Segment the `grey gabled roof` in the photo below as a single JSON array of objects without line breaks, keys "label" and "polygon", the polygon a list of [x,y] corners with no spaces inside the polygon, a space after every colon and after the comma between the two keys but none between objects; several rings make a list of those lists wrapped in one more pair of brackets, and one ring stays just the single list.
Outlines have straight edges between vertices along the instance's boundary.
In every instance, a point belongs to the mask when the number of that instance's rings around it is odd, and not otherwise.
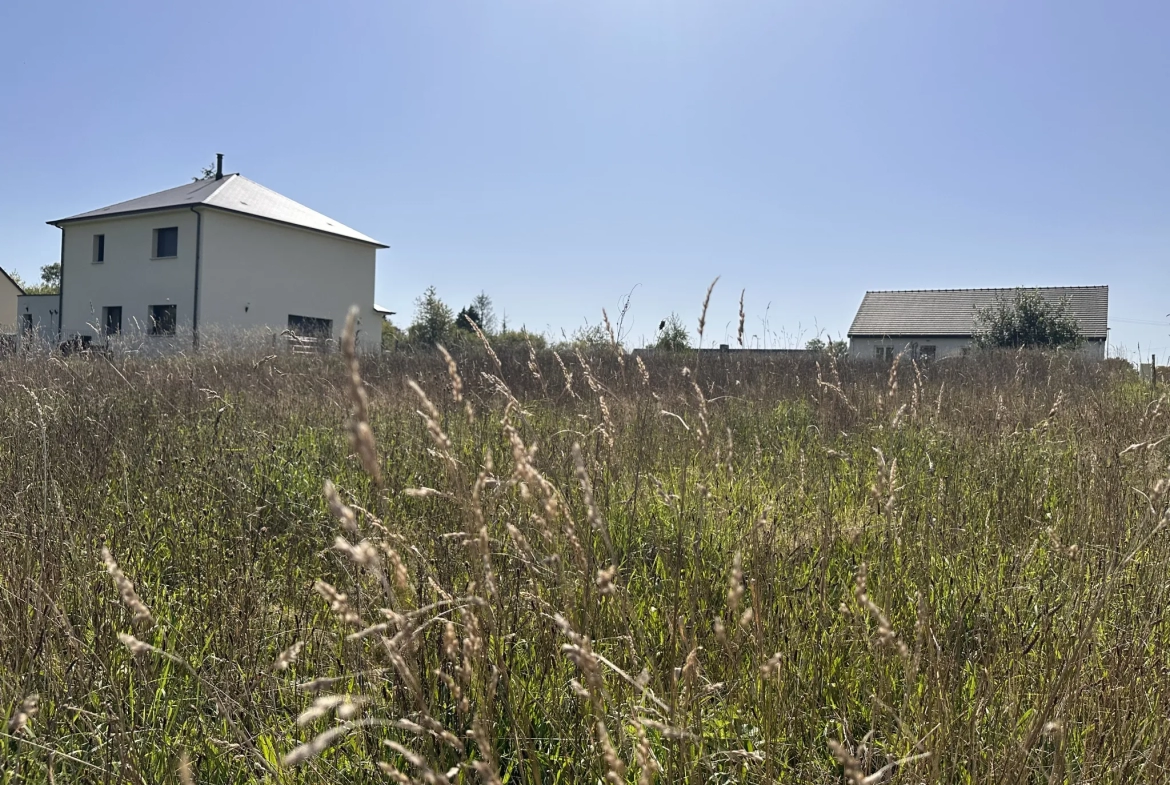
[{"label": "grey gabled roof", "polygon": [[[972,336],[976,330],[976,311],[993,306],[999,301],[1009,303],[1014,299],[1017,288],[986,288],[894,291],[870,291],[866,293],[848,332],[850,337],[913,336]],[[1082,333],[1086,339],[1103,339],[1107,338],[1108,286],[1081,286],[1077,287],[1021,287],[1039,293],[1045,300],[1054,304],[1067,299],[1071,314],[1079,322]]]},{"label": "grey gabled roof", "polygon": [[21,296],[25,295],[25,292],[21,286],[2,268],[0,268],[0,275],[3,275],[17,290]]},{"label": "grey gabled roof", "polygon": [[229,174],[218,180],[214,179],[201,180],[48,223],[56,225],[77,221],[201,205],[309,229],[350,239],[384,248],[387,246],[353,229],[238,174]]}]

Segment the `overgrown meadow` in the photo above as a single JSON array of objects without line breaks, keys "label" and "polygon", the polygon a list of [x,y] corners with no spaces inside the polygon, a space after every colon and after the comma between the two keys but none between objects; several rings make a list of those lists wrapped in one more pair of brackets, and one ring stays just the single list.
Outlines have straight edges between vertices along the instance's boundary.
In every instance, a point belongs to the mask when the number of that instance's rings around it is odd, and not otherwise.
[{"label": "overgrown meadow", "polygon": [[491,352],[484,348],[369,357],[228,351],[150,360],[131,357],[0,358],[0,782],[203,783],[620,783],[1129,782],[1170,780],[1170,556],[1168,404],[1125,367],[1042,353],[985,354],[924,366],[738,353]]}]

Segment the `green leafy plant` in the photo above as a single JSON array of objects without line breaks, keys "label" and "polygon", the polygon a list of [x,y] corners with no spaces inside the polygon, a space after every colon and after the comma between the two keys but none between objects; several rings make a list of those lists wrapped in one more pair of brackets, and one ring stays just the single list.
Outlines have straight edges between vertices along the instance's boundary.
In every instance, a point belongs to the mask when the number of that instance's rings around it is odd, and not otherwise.
[{"label": "green leafy plant", "polygon": [[1067,300],[1053,303],[1034,290],[1018,289],[1011,301],[998,300],[995,305],[977,311],[976,318],[978,325],[974,340],[979,348],[1037,348],[1046,349],[1079,347],[1084,340],[1078,323]]}]

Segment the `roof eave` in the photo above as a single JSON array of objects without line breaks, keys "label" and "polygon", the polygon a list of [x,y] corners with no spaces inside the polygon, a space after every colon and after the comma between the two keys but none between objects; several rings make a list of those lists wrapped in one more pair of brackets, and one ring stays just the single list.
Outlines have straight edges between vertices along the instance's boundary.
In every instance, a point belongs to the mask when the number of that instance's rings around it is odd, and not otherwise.
[{"label": "roof eave", "polygon": [[348,240],[381,249],[387,249],[391,247],[372,239],[362,239],[299,224],[272,218],[230,208],[200,202],[188,205],[175,205],[118,212],[100,215],[86,215],[54,220],[45,223],[60,228],[67,224],[169,211],[196,208],[219,210],[224,212],[313,232],[327,236]]}]

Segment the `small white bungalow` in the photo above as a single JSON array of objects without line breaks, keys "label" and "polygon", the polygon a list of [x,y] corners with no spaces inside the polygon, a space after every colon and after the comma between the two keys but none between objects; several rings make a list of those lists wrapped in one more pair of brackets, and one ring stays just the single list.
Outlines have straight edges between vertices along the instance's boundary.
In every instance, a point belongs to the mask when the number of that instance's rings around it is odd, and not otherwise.
[{"label": "small white bungalow", "polygon": [[[1018,290],[1007,288],[908,290],[900,291],[867,291],[848,332],[850,356],[888,361],[903,351],[910,356],[929,359],[966,354],[974,343],[979,313],[1000,303],[1010,303]],[[1088,357],[1101,359],[1105,357],[1108,332],[1108,286],[1027,287],[1050,304],[1066,303],[1070,314],[1078,323],[1085,341],[1079,352]]]},{"label": "small white bungalow", "polygon": [[198,346],[202,334],[258,329],[321,338],[338,338],[351,304],[360,308],[359,346],[370,351],[380,347],[380,316],[374,306],[376,251],[388,246],[238,174],[223,175],[220,155],[216,176],[48,223],[62,229],[61,290],[55,334],[61,339],[101,345],[133,331],[145,340]]}]

